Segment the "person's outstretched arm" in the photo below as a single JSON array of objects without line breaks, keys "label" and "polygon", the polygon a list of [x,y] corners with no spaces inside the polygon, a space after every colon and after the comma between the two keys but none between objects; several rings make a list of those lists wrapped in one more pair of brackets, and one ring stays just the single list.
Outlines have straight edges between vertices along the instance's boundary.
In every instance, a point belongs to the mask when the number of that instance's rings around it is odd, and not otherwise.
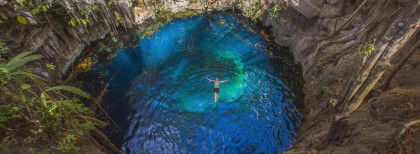
[{"label": "person's outstretched arm", "polygon": [[228,80],[218,81],[221,83],[229,81],[229,78]]},{"label": "person's outstretched arm", "polygon": [[206,77],[206,79],[212,82],[216,81],[214,80],[212,80]]}]

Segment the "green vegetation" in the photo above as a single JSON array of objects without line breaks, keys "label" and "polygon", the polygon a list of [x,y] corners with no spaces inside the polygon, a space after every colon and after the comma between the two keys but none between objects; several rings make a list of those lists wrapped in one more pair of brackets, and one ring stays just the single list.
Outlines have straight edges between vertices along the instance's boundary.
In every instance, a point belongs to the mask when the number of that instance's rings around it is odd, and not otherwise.
[{"label": "green vegetation", "polygon": [[3,20],[8,20],[8,17],[0,12],[0,16],[1,16],[0,20],[0,24],[4,23],[3,22]]},{"label": "green vegetation", "polygon": [[337,81],[336,77],[332,75],[328,75],[330,76],[327,76],[321,79],[316,85],[318,92],[319,93],[329,94],[333,92],[332,91],[329,86],[333,84],[333,83]]},{"label": "green vegetation", "polygon": [[12,153],[12,149],[10,147],[12,143],[14,140],[9,138],[11,137],[9,136],[4,137],[1,141],[0,146],[2,149],[1,148],[2,152],[3,153]]},{"label": "green vegetation", "polygon": [[273,3],[271,3],[270,6],[269,12],[271,17],[276,20],[277,20],[284,16],[285,7],[282,5],[276,5]]},{"label": "green vegetation", "polygon": [[75,143],[77,139],[75,136],[76,135],[69,135],[62,139],[62,140],[59,145],[55,147],[57,149],[62,152],[73,151],[78,151],[80,148],[76,146],[75,147]]},{"label": "green vegetation", "polygon": [[150,18],[146,20],[143,24],[139,25],[137,25],[137,34],[143,37],[140,38],[143,38],[152,34],[156,31],[168,24],[170,24],[173,19],[182,18],[186,18],[194,16],[199,15],[199,13],[193,10],[188,10],[181,12],[174,13],[169,10],[162,7],[161,9],[157,10],[155,17],[156,18]]},{"label": "green vegetation", "polygon": [[2,55],[7,53],[8,49],[8,47],[5,47],[5,43],[0,39],[0,62],[5,60],[3,58],[2,60]]},{"label": "green vegetation", "polygon": [[324,64],[322,60],[318,60],[316,64],[313,69],[313,71],[317,73],[321,71]]},{"label": "green vegetation", "polygon": [[[50,87],[45,83],[43,78],[33,74],[29,69],[25,69],[24,65],[35,60],[41,59],[44,56],[30,52],[24,52],[12,58],[6,62],[4,60],[0,62],[0,90],[2,94],[0,97],[0,132],[7,132],[1,134],[2,140],[0,150],[6,153],[20,153],[57,151],[66,152],[76,151],[81,149],[74,144],[78,138],[89,134],[90,130],[94,129],[95,125],[102,126],[107,124],[94,118],[85,115],[89,115],[89,109],[85,107],[81,104],[79,99],[68,95],[64,95],[61,91],[80,96],[89,99],[90,95],[78,88],[67,86],[60,86]],[[50,138],[57,140],[54,146],[54,141],[50,142],[42,148],[35,148],[35,143],[41,142],[39,138]],[[27,148],[10,148],[17,143]],[[62,138],[60,134],[69,134]],[[1,49],[8,50],[1,45]]]},{"label": "green vegetation", "polygon": [[325,77],[316,85],[321,86],[328,86],[332,84],[338,80],[332,75],[330,75]]},{"label": "green vegetation", "polygon": [[374,44],[364,43],[365,44],[361,44],[358,46],[358,50],[363,53],[364,56],[370,56],[376,49],[375,45]]},{"label": "green vegetation", "polygon": [[256,19],[261,16],[263,12],[261,8],[263,7],[263,3],[259,0],[254,0],[254,4],[249,8],[250,10],[248,14],[246,16],[252,20],[254,21],[258,20]]},{"label": "green vegetation", "polygon": [[[76,1],[70,0],[60,1],[36,0],[24,0],[20,1],[11,1],[8,5],[12,7],[16,10],[19,10],[25,12],[30,12],[31,15],[35,17],[37,15],[41,13],[45,16],[48,15],[44,14],[57,5],[65,6],[66,12],[69,18],[68,24],[74,26],[77,24],[83,25],[87,25],[87,23],[91,22],[90,17],[92,16],[93,10],[97,10],[101,7],[96,4],[86,4],[81,7],[76,5],[76,3],[81,3]],[[28,24],[28,19],[27,21],[28,15],[22,15],[21,13],[17,13],[16,19],[19,23],[24,24]],[[16,16],[11,14],[7,15],[0,12],[0,24],[9,19],[10,16]],[[111,0],[107,1],[107,6],[110,7],[116,4]],[[50,22],[48,18],[46,22]],[[37,18],[38,21],[41,18]]]},{"label": "green vegetation", "polygon": [[326,86],[322,87],[322,88],[325,94],[326,93],[331,93],[332,92],[330,88]]},{"label": "green vegetation", "polygon": [[191,10],[187,10],[183,12],[178,12],[172,15],[174,19],[175,17],[175,19],[178,18],[186,18],[199,15],[199,13],[195,11]]}]

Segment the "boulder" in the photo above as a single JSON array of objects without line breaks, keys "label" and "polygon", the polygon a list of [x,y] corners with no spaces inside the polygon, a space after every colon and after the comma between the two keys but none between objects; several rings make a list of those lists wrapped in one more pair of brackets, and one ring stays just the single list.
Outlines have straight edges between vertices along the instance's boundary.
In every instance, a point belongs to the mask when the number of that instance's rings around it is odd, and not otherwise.
[{"label": "boulder", "polygon": [[321,11],[321,9],[323,5],[323,1],[315,0],[287,0],[288,4],[290,5],[299,12],[307,18],[311,18],[319,15]]}]

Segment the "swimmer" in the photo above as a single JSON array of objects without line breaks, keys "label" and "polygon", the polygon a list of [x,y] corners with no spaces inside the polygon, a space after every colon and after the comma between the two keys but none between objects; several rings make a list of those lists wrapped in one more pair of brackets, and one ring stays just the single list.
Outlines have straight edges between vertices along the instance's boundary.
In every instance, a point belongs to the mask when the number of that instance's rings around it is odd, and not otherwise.
[{"label": "swimmer", "polygon": [[219,83],[221,83],[229,81],[229,79],[227,80],[219,81],[217,77],[216,80],[212,80],[206,77],[206,79],[212,82],[214,82],[214,102],[216,103],[218,98],[219,88]]}]

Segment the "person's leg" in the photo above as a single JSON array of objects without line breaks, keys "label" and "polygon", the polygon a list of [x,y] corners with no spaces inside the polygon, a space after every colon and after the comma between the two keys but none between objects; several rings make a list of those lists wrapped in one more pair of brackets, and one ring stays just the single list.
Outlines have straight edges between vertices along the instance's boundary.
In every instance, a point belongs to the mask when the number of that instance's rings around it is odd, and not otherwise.
[{"label": "person's leg", "polygon": [[214,102],[218,101],[217,100],[217,98],[218,94],[216,93],[214,93]]},{"label": "person's leg", "polygon": [[217,102],[218,98],[218,94],[216,94],[216,101],[214,102]]}]

